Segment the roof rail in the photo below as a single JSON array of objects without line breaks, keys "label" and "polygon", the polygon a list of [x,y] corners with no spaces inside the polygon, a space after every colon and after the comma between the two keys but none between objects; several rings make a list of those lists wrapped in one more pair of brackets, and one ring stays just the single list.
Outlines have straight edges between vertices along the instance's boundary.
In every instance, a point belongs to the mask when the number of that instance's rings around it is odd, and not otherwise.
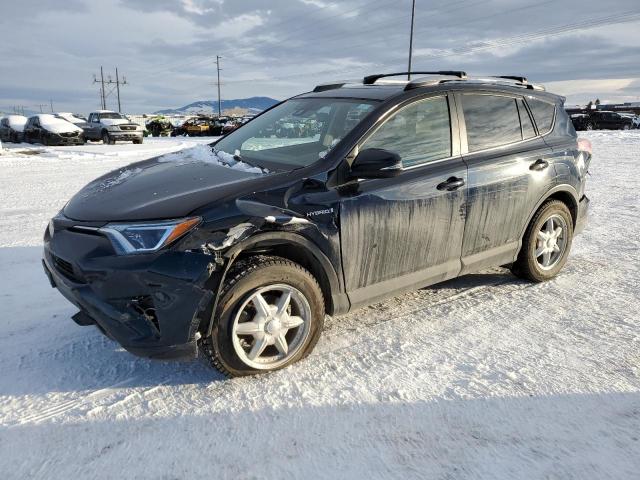
[{"label": "roof rail", "polygon": [[513,76],[508,75],[504,76],[493,76],[490,78],[496,78],[500,79],[513,80],[523,84],[528,84],[528,81],[526,77],[522,76]]},{"label": "roof rail", "polygon": [[406,85],[405,90],[410,90],[422,87],[436,85],[451,82],[456,82],[460,81],[481,84],[490,84],[501,85],[524,88],[532,90],[545,91],[544,86],[521,81],[519,81],[525,77],[485,77],[470,77],[462,79],[431,79],[427,80],[423,79],[418,79]]},{"label": "roof rail", "polygon": [[425,75],[433,75],[454,76],[463,79],[467,76],[466,72],[462,71],[414,71],[410,72],[401,72],[385,74],[377,74],[371,75],[364,77],[363,82],[364,85],[373,85],[378,80],[382,78],[390,77],[394,76]]},{"label": "roof rail", "polygon": [[317,93],[340,88],[349,82],[329,82],[331,83],[320,84],[316,86],[313,90],[313,92]]}]

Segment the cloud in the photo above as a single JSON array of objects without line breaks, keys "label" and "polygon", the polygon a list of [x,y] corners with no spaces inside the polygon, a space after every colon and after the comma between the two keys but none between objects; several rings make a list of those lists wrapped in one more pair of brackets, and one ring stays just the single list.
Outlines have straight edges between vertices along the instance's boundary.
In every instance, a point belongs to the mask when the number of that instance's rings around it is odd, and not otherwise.
[{"label": "cloud", "polygon": [[[98,95],[91,76],[103,65],[111,75],[116,65],[131,83],[124,90],[125,107],[130,111],[148,111],[215,97],[215,55],[222,55],[223,98],[239,98],[257,94],[284,98],[312,88],[316,83],[347,78],[359,78],[370,73],[406,69],[411,0],[242,0],[122,0],[118,2],[26,0],[4,4],[0,20],[4,38],[16,39],[5,44],[0,69],[0,105],[15,102],[43,103],[51,97],[67,110],[83,112],[97,107]],[[587,99],[600,88],[608,95],[628,98],[639,95],[637,80],[640,76],[640,46],[634,41],[640,20],[592,28],[588,26],[558,35],[539,33],[616,14],[621,18],[633,19],[628,12],[638,9],[636,0],[573,0],[532,2],[528,0],[438,0],[417,3],[414,49],[414,68],[423,70],[460,69],[480,75],[521,74],[549,84],[574,100]],[[625,87],[617,83],[621,78],[630,81]]]}]

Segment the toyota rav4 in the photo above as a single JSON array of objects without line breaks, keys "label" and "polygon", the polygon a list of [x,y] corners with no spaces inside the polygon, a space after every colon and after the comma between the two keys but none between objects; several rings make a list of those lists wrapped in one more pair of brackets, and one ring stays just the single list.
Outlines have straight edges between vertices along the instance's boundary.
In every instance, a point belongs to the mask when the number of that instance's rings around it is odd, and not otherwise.
[{"label": "toyota rav4", "polygon": [[[319,339],[325,314],[338,315],[401,293],[495,266],[507,266],[515,275],[537,283],[554,278],[566,263],[574,236],[585,226],[589,201],[585,195],[585,180],[591,157],[591,144],[579,139],[563,107],[564,100],[521,77],[471,78],[463,72],[414,72],[414,80],[397,80],[400,74],[372,75],[360,82],[327,84],[276,105],[214,144],[140,162],[97,179],[76,194],[50,223],[44,238],[44,267],[52,285],[80,309],[73,318],[79,325],[94,325],[132,353],[155,358],[193,358],[200,349],[217,369],[230,376],[250,375],[282,368],[307,356]],[[274,135],[277,125],[292,124],[297,134],[281,138]]]}]

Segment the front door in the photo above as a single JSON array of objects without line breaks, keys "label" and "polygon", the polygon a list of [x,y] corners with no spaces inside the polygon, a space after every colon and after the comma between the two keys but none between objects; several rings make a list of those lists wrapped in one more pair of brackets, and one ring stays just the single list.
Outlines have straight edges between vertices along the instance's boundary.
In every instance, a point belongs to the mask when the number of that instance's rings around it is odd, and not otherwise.
[{"label": "front door", "polygon": [[462,210],[465,199],[466,166],[460,156],[455,117],[452,130],[450,101],[445,94],[416,101],[402,108],[378,128],[358,146],[360,151],[367,148],[382,148],[400,154],[403,164],[403,172],[397,177],[385,179],[361,179],[355,187],[345,189],[342,194],[340,209],[341,247],[345,284],[352,306],[368,303],[400,291],[438,282],[456,276],[460,270],[460,257],[464,226]]}]

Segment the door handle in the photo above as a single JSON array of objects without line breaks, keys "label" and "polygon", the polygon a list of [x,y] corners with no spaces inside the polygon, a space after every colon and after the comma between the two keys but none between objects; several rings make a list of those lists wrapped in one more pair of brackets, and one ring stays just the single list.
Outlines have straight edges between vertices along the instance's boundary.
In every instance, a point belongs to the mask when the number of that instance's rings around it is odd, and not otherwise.
[{"label": "door handle", "polygon": [[540,159],[539,159],[530,165],[530,170],[535,171],[541,171],[545,169],[549,166],[549,164],[546,160]]},{"label": "door handle", "polygon": [[437,185],[437,189],[440,190],[453,191],[465,185],[464,179],[453,176],[445,181]]}]

